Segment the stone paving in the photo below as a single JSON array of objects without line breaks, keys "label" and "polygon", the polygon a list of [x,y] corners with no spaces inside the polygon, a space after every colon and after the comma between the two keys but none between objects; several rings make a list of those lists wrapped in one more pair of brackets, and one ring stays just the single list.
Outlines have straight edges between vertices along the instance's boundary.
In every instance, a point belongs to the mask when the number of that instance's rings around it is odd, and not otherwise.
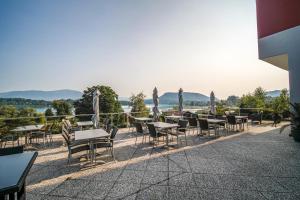
[{"label": "stone paving", "polygon": [[[240,133],[236,133],[216,139],[196,136],[192,134],[188,136],[188,146],[183,145],[174,149],[167,149],[158,147],[153,149],[149,143],[141,144],[141,138],[138,139],[137,145],[135,145],[135,136],[123,128],[117,136],[115,150],[115,162],[104,151],[98,159],[99,164],[92,166],[81,157],[81,160],[74,158],[71,164],[67,165],[67,149],[62,144],[61,136],[56,136],[54,145],[39,150],[39,155],[27,179],[27,199],[32,200],[42,199],[49,200],[90,199],[194,199],[300,199],[300,144],[293,141],[286,133],[280,134],[277,128],[267,125],[250,127],[250,130]],[[100,160],[106,160],[106,164],[100,164]]]}]

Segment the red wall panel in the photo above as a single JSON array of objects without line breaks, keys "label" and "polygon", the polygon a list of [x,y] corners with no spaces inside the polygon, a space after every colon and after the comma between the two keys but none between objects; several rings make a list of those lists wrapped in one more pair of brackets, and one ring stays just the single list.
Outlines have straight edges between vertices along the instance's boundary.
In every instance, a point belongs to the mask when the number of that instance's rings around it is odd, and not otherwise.
[{"label": "red wall panel", "polygon": [[257,14],[257,19],[258,37],[261,38],[281,31],[300,25],[300,0],[256,0]]}]

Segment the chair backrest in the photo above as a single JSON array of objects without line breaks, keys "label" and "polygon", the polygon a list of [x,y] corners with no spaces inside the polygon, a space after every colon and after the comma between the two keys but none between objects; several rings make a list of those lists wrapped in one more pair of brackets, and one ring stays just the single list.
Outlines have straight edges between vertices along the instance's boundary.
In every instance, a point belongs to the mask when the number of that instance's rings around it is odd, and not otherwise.
[{"label": "chair backrest", "polygon": [[113,139],[114,139],[118,131],[118,128],[116,127],[114,127],[111,133],[111,134],[110,138]]},{"label": "chair backrest", "polygon": [[71,137],[69,131],[64,124],[63,126],[62,124],[62,137],[63,135],[64,139],[68,141],[68,143],[70,143],[70,139]]},{"label": "chair backrest", "polygon": [[142,123],[135,122],[137,123],[135,123],[136,132],[139,133],[143,134],[143,130]]},{"label": "chair backrest", "polygon": [[130,115],[128,115],[128,118],[130,125],[133,125],[135,121],[134,117],[133,117]]},{"label": "chair backrest", "polygon": [[65,122],[68,127],[71,128],[72,126],[71,122],[67,119],[66,118]]},{"label": "chair backrest", "polygon": [[106,118],[104,121],[104,126],[106,127],[111,124],[111,119],[110,118]]},{"label": "chair backrest", "polygon": [[216,119],[222,119],[223,120],[227,118],[222,115],[216,115]]},{"label": "chair backrest", "polygon": [[199,119],[199,125],[201,130],[208,130],[209,129],[209,125],[207,119]]},{"label": "chair backrest", "polygon": [[189,122],[188,120],[184,120],[180,119],[178,122],[179,127],[178,128],[179,131],[182,132],[186,132],[186,129]]},{"label": "chair backrest", "polygon": [[166,121],[164,122],[169,123],[173,124],[174,122],[174,120],[170,118],[166,118]]},{"label": "chair backrest", "polygon": [[232,125],[235,125],[236,123],[236,117],[233,115],[228,115],[227,118],[228,123]]},{"label": "chair backrest", "polygon": [[112,125],[110,124],[109,124],[105,127],[105,131],[108,133],[110,133],[112,129]]},{"label": "chair backrest", "polygon": [[160,121],[165,122],[166,121],[165,117],[161,115],[160,117]]},{"label": "chair backrest", "polygon": [[14,154],[23,153],[24,147],[25,146],[16,146],[16,147],[0,148],[0,156],[10,155]]},{"label": "chair backrest", "polygon": [[154,125],[152,124],[147,124],[148,129],[149,131],[149,135],[152,137],[157,137],[157,133]]},{"label": "chair backrest", "polygon": [[197,127],[198,126],[197,119],[195,118],[188,118],[188,121],[190,126]]}]

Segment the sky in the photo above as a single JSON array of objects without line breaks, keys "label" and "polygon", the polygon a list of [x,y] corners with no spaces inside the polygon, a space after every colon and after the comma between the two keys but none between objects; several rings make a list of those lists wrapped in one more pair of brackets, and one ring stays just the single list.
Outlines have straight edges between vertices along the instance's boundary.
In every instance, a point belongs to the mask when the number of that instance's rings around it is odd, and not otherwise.
[{"label": "sky", "polygon": [[128,97],[133,93],[144,92],[149,98],[156,85],[160,94],[169,91],[177,92],[180,87],[185,91],[202,93],[208,95],[213,90],[218,98],[225,98],[231,94],[240,95],[253,91],[256,87],[261,86],[267,90],[288,88],[288,72],[259,60],[258,55],[255,0],[117,0],[86,0],[35,0],[0,0],[0,92],[15,90],[26,90],[31,89],[42,90],[73,89],[82,91],[87,87],[99,84],[111,86],[121,97]]}]

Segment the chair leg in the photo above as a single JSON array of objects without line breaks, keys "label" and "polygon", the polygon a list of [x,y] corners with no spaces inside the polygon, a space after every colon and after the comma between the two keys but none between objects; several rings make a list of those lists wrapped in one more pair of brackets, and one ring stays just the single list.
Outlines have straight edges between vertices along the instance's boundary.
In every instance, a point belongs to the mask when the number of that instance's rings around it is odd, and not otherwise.
[{"label": "chair leg", "polygon": [[185,132],[185,141],[187,147],[187,137]]},{"label": "chair leg", "polygon": [[136,134],[135,144],[136,146],[137,141],[137,137],[138,137]]}]

